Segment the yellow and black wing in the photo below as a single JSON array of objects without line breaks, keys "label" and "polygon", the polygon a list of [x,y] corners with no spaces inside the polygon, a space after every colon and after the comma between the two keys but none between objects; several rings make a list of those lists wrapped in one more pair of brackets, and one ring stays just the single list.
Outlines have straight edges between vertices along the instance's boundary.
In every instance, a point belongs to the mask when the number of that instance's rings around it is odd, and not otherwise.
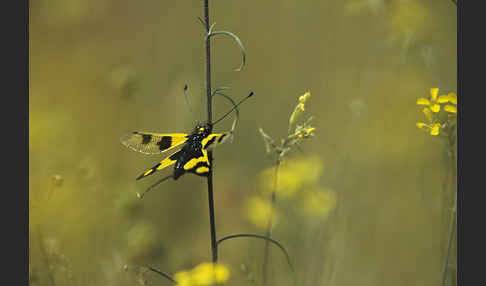
[{"label": "yellow and black wing", "polygon": [[232,140],[233,136],[233,131],[228,131],[230,132],[220,133],[214,133],[209,135],[202,140],[201,145],[202,143],[202,148],[207,150],[213,148],[218,145],[222,144],[230,140]]},{"label": "yellow and black wing", "polygon": [[178,158],[179,158],[182,151],[179,151],[164,159],[159,163],[145,172],[140,175],[137,179],[138,180],[146,177],[154,173],[167,167],[172,165],[177,162]]},{"label": "yellow and black wing", "polygon": [[183,168],[185,172],[189,172],[202,176],[206,176],[208,175],[210,170],[210,166],[207,151],[208,150],[202,149],[186,162],[183,164]]},{"label": "yellow and black wing", "polygon": [[178,133],[165,134],[145,132],[133,132],[122,135],[120,139],[121,143],[132,150],[146,154],[160,154],[164,152],[168,151],[184,143],[188,140],[188,134]]}]

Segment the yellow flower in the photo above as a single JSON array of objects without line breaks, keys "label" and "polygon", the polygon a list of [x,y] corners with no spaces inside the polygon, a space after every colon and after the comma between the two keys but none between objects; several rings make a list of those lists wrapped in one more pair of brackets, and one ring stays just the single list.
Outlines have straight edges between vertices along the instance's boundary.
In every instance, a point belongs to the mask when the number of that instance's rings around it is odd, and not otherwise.
[{"label": "yellow flower", "polygon": [[217,265],[215,268],[214,272],[215,274],[215,279],[217,283],[221,283],[225,282],[229,279],[230,273],[228,269],[222,265]]},{"label": "yellow flower", "polygon": [[449,93],[448,96],[449,102],[455,105],[457,105],[457,95],[454,93]]},{"label": "yellow flower", "polygon": [[[418,98],[416,104],[419,105],[428,106],[428,109],[433,112],[436,113],[440,111],[440,104],[451,103],[445,106],[444,110],[451,113],[457,113],[457,108],[453,105],[457,105],[457,95],[454,93],[450,93],[446,95],[442,95],[438,96],[439,88],[430,88],[430,100],[425,98]],[[429,115],[427,114],[425,115],[431,120]],[[425,108],[424,111],[425,113]]]},{"label": "yellow flower", "polygon": [[[284,198],[288,198],[294,196],[299,189],[306,185],[315,184],[321,175],[324,167],[321,159],[317,156],[312,156],[308,157],[286,160],[280,164],[277,180],[277,191],[278,195]],[[274,190],[275,172],[275,167],[270,167],[263,171],[260,176],[260,186],[263,191],[268,194]]]},{"label": "yellow flower", "polygon": [[452,113],[457,113],[457,107],[452,105],[446,105],[444,108],[445,111]]},{"label": "yellow flower", "polygon": [[454,93],[449,93],[447,96],[443,96],[447,98],[447,102],[448,102],[452,103],[447,105],[444,108],[444,110],[450,113],[452,113],[456,114],[457,112],[457,106],[456,108],[457,102],[457,95]]},{"label": "yellow flower", "polygon": [[303,104],[304,104],[307,99],[311,96],[310,91],[307,92],[303,95],[299,97],[299,102]]},{"label": "yellow flower", "polygon": [[430,99],[422,98],[417,99],[417,104],[420,105],[427,106],[422,110],[429,123],[417,122],[416,125],[418,128],[427,130],[431,134],[429,135],[435,136],[439,135],[441,129],[445,123],[439,116],[434,114],[440,111],[441,104],[446,104],[443,109],[447,112],[454,114],[458,113],[457,112],[457,97],[455,93],[450,93],[446,95],[442,95],[438,96],[439,88],[430,88]]},{"label": "yellow flower", "polygon": [[217,283],[222,283],[228,280],[229,274],[229,270],[225,267],[221,265],[217,265],[215,266],[211,263],[203,263],[195,267],[192,271],[191,270],[192,275],[191,279],[194,285],[211,285]]},{"label": "yellow flower", "polygon": [[433,125],[430,130],[430,134],[434,136],[438,135],[439,133],[440,128],[440,124],[438,123],[437,123]]},{"label": "yellow flower", "polygon": [[450,100],[449,99],[448,95],[440,95],[437,100],[438,103],[446,103]]},{"label": "yellow flower", "polygon": [[429,107],[431,111],[436,113],[440,111],[440,105],[438,104],[439,102],[437,98],[439,89],[437,88],[431,88],[430,91],[430,100],[425,98],[419,98],[416,103],[418,105],[420,105],[429,106]]},{"label": "yellow flower", "polygon": [[312,127],[305,130],[305,136],[308,136],[312,134],[315,129],[316,128]]},{"label": "yellow flower", "polygon": [[178,285],[187,286],[203,286],[210,285],[219,284],[223,283],[227,281],[230,275],[229,269],[223,265],[205,262],[200,264],[191,270],[189,271],[182,271],[175,274],[174,279],[177,281]]},{"label": "yellow flower", "polygon": [[179,272],[174,275],[174,279],[176,280],[178,285],[183,286],[192,286],[191,275],[189,272],[185,271],[180,271],[182,272]]},{"label": "yellow flower", "polygon": [[430,101],[428,99],[424,98],[418,98],[416,104],[419,105],[424,105],[428,106],[430,105]]},{"label": "yellow flower", "polygon": [[302,128],[298,127],[296,130],[296,132],[291,136],[295,136],[295,135],[300,139],[306,139],[310,137],[314,136],[314,133],[313,133],[316,128],[312,127],[307,127]]},{"label": "yellow flower", "polygon": [[416,125],[418,128],[423,129],[427,129],[432,136],[437,136],[439,133],[441,125],[438,123],[432,124],[428,124],[421,122],[417,122]]},{"label": "yellow flower", "polygon": [[430,108],[431,111],[436,113],[440,111],[440,105],[438,104],[433,104]]}]

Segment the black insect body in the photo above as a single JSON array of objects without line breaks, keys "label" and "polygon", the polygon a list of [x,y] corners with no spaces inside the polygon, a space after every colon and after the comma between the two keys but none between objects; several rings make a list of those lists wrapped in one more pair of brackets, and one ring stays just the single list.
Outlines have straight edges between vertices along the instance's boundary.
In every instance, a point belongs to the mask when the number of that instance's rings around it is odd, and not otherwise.
[{"label": "black insect body", "polygon": [[162,134],[142,132],[135,132],[127,134],[120,139],[122,143],[133,150],[147,154],[160,154],[178,147],[181,149],[179,150],[139,176],[137,180],[148,176],[159,170],[175,164],[172,179],[176,180],[186,172],[192,173],[201,176],[208,176],[211,167],[209,162],[207,153],[208,149],[225,142],[232,137],[233,131],[212,134],[208,125],[197,125],[191,134],[176,133],[166,134]]},{"label": "black insect body", "polygon": [[[179,152],[175,153],[173,159],[177,160],[174,167],[173,179],[176,180],[182,175],[186,172],[191,172],[197,175],[202,176],[208,176],[210,169],[209,161],[207,157],[207,153],[203,153],[203,144],[202,146],[203,139],[209,136],[208,127],[203,127],[197,126],[194,132],[188,136],[188,140],[187,141]],[[197,160],[196,165],[188,170],[185,170],[184,166],[186,166],[190,160]],[[198,173],[197,170],[201,170]],[[206,168],[208,169],[206,173]]]},{"label": "black insect body", "polygon": [[149,188],[145,192],[149,191],[153,187],[171,177],[175,180],[187,172],[206,177],[210,174],[211,168],[208,156],[208,150],[227,141],[232,139],[238,116],[238,106],[253,95],[252,91],[246,97],[236,104],[230,99],[234,107],[224,115],[213,123],[214,125],[223,119],[233,111],[236,111],[236,118],[230,131],[222,133],[211,133],[212,126],[208,124],[203,125],[197,124],[192,133],[188,134],[184,133],[169,133],[165,134],[148,132],[133,132],[125,134],[120,139],[122,144],[135,151],[150,155],[155,154],[160,154],[178,149],[180,150],[167,157],[157,164],[140,175],[137,180],[144,178],[152,174],[169,166],[174,165],[174,170],[172,175],[163,178]]}]

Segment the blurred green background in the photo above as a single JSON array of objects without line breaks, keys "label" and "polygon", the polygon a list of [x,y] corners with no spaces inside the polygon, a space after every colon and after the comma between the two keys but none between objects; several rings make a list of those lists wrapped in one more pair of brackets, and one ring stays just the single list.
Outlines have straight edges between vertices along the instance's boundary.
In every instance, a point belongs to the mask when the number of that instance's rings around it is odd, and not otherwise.
[{"label": "blurred green background", "polygon": [[[288,159],[318,158],[323,169],[313,187],[333,192],[336,202],[320,215],[309,216],[299,211],[294,200],[277,201],[277,210],[282,214],[273,229],[273,236],[286,246],[295,266],[298,285],[436,285],[440,282],[446,232],[444,220],[443,182],[448,168],[442,142],[418,129],[414,124],[424,118],[416,102],[417,97],[428,97],[430,88],[439,87],[441,92],[456,92],[457,44],[456,6],[449,0],[237,1],[210,1],[210,16],[217,30],[231,31],[240,37],[247,50],[247,65],[242,72],[231,71],[240,65],[240,51],[230,38],[214,37],[212,41],[213,87],[231,86],[230,94],[236,101],[253,90],[256,95],[240,107],[240,120],[233,142],[216,148],[214,173],[217,236],[243,232],[264,233],[248,218],[247,201],[253,197],[268,199],[259,182],[263,172],[274,163],[266,154],[259,127],[276,139],[286,136],[289,117],[300,95],[309,90],[312,95],[306,104],[306,113],[314,116],[315,137],[302,144],[302,151],[292,150]],[[140,201],[136,195],[170,170],[140,181],[134,181],[139,174],[157,163],[163,156],[148,156],[128,150],[119,141],[121,134],[131,131],[190,132],[195,124],[182,95],[183,84],[189,85],[189,98],[199,120],[205,120],[204,33],[197,17],[202,15],[202,1],[54,0],[32,0],[30,4],[29,187],[29,274],[32,285],[144,285],[136,270],[124,272],[123,265],[151,265],[169,273],[191,268],[211,258],[206,180],[190,174],[164,183]],[[220,247],[220,259],[231,271],[230,285],[252,285],[251,278],[260,286],[263,241],[241,239],[227,242]],[[289,269],[277,248],[271,248],[269,285],[293,285]],[[231,106],[220,97],[214,100],[215,119]],[[152,285],[170,285],[166,280],[148,272],[144,278]],[[230,118],[216,127],[216,131],[226,131],[232,125]],[[244,274],[242,263],[250,274]]]}]

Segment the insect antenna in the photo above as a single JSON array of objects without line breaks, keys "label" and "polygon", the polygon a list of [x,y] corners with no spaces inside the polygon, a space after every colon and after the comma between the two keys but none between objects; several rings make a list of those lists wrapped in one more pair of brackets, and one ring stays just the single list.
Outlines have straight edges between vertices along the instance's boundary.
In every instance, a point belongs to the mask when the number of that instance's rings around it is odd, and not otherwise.
[{"label": "insect antenna", "polygon": [[149,192],[152,189],[156,186],[163,182],[172,177],[172,175],[170,175],[168,176],[163,178],[158,181],[145,190],[144,192],[140,194],[141,193],[137,193],[137,198],[138,196],[141,200],[144,197],[145,193]]},{"label": "insect antenna", "polygon": [[[213,123],[214,126],[216,124],[223,119],[228,115],[234,110],[236,110],[237,115],[237,119],[239,116],[239,112],[237,108],[238,106],[249,98],[254,94],[252,90],[246,97],[241,100],[236,105],[234,102],[231,98],[221,93],[214,93],[217,94],[222,95],[224,96],[232,102],[234,106],[233,107],[232,109],[231,109],[225,114]],[[234,127],[236,123],[237,122],[233,123],[233,127]]]},{"label": "insect antenna", "polygon": [[237,107],[237,105],[233,99],[229,96],[219,91],[222,89],[217,89],[213,92],[213,96],[216,95],[220,95],[224,97],[232,103],[234,107],[235,113],[236,111],[236,116],[232,126],[231,131],[234,131],[236,124],[239,120],[239,111]]},{"label": "insect antenna", "polygon": [[189,101],[188,98],[187,94],[188,86],[186,83],[184,86],[183,92],[186,103],[189,109],[189,111],[191,114],[194,120],[194,121],[198,122],[197,121],[196,117],[193,111]]}]

